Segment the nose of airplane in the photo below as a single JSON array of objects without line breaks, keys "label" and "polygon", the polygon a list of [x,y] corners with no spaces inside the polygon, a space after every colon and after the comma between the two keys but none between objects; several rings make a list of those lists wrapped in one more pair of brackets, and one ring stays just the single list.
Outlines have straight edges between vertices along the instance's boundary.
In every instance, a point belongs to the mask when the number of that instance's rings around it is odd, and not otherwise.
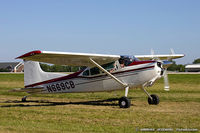
[{"label": "nose of airplane", "polygon": [[163,62],[159,61],[157,61],[157,65],[159,68],[158,73],[160,73],[160,76],[163,76],[164,73]]}]

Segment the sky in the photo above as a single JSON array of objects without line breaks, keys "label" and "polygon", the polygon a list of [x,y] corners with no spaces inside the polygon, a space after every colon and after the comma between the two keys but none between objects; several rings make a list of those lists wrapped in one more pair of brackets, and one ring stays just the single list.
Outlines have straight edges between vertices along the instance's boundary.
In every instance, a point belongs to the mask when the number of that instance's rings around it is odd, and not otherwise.
[{"label": "sky", "polygon": [[154,48],[155,54],[169,54],[172,47],[177,54],[183,54],[187,55],[183,58],[175,60],[178,64],[185,64],[192,63],[195,59],[200,58],[200,0],[115,0],[0,0],[0,44],[1,48],[0,57],[0,62],[15,61],[21,61],[19,60],[15,60],[16,57],[33,50],[55,51],[70,52],[96,53],[101,54],[134,55],[138,55],[151,54],[150,50]]}]

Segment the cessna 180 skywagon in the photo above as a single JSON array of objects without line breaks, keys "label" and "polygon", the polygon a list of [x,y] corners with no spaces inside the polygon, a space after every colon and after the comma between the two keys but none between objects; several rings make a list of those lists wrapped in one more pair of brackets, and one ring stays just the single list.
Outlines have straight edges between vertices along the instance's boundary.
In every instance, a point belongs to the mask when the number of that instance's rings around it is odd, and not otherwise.
[{"label": "cessna 180 skywagon", "polygon": [[[127,98],[129,89],[139,87],[147,94],[149,104],[157,105],[159,102],[159,97],[154,94],[150,95],[144,87],[153,85],[155,81],[163,76],[165,67],[164,66],[165,64],[161,61],[156,61],[152,60],[148,61],[140,61],[133,56],[108,55],[104,54],[95,54],[79,53],[63,52],[41,51],[37,50],[25,54],[21,56],[17,57],[17,59],[24,59],[24,83],[25,87],[15,91],[24,91],[31,94],[40,93],[70,93],[91,92],[112,91],[116,90],[125,89],[125,95],[119,99],[119,106],[122,108],[129,108],[131,103],[129,99]],[[54,73],[44,72],[40,67],[39,62],[43,62],[53,64],[73,66],[87,66],[86,70],[81,70],[72,74]],[[185,56],[181,54],[174,54],[172,55],[165,55],[165,58],[169,59],[173,59]],[[21,99],[24,103],[26,101],[27,95]],[[144,59],[147,56],[143,56]],[[139,57],[140,59],[143,57]]]}]

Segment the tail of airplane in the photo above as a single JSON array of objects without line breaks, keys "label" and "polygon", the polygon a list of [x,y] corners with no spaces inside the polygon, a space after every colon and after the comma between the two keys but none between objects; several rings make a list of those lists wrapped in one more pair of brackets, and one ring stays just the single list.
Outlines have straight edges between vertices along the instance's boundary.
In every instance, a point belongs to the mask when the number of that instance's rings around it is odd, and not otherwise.
[{"label": "tail of airplane", "polygon": [[31,61],[24,61],[24,85],[25,87],[36,83],[41,82],[52,79],[64,76],[66,76],[66,74],[57,73],[53,73],[45,72],[41,69],[39,62]]}]

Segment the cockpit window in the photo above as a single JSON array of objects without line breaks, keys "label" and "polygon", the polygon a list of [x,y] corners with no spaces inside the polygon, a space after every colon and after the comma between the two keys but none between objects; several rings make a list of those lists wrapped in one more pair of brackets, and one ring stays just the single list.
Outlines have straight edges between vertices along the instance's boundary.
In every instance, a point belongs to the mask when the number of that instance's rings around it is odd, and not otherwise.
[{"label": "cockpit window", "polygon": [[[88,69],[83,72],[83,76],[97,75],[98,74],[105,73],[101,71],[100,70],[98,67],[94,67],[89,69]],[[115,62],[113,62],[109,63],[101,66],[108,71],[112,70],[115,66],[115,64],[114,66]]]},{"label": "cockpit window", "polygon": [[[129,66],[132,62],[137,61],[137,60],[138,59],[133,56],[121,56],[119,60],[117,60],[117,61],[102,65],[103,68],[110,72],[113,72],[120,68],[123,68],[125,66]],[[94,67],[92,68],[88,68],[81,74],[84,76],[96,75],[104,73],[105,72],[102,72],[98,67]]]},{"label": "cockpit window", "polygon": [[95,75],[100,74],[100,72],[99,68],[95,67],[93,68],[91,68],[90,71],[91,75]]},{"label": "cockpit window", "polygon": [[89,76],[90,74],[89,70],[85,70],[83,73],[83,76]]},{"label": "cockpit window", "polygon": [[112,62],[104,65],[101,66],[108,71],[109,71],[115,67],[114,64],[116,62]]}]

